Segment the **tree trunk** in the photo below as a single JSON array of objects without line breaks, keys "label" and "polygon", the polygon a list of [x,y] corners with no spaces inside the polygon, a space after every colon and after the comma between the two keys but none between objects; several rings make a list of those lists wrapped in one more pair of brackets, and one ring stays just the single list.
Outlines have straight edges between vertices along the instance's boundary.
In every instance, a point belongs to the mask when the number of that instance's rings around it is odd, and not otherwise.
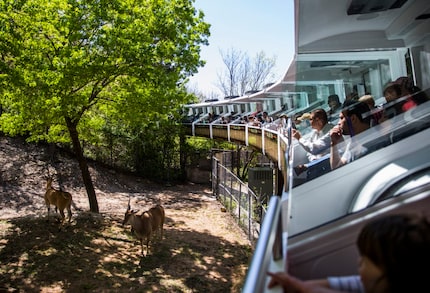
[{"label": "tree trunk", "polygon": [[91,212],[99,213],[99,209],[97,200],[94,188],[91,177],[89,171],[87,162],[83,154],[83,151],[79,140],[79,136],[76,123],[71,120],[70,118],[66,117],[65,119],[69,132],[72,142],[74,151],[82,174],[82,178],[86,189],[89,201],[90,209]]}]

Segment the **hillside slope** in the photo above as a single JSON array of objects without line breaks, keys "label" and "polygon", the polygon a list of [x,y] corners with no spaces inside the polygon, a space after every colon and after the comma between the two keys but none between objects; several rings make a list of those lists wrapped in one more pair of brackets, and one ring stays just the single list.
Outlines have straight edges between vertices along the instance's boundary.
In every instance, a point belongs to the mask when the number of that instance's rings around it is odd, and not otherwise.
[{"label": "hillside slope", "polygon": [[[65,153],[58,152],[52,165],[47,146],[27,143],[19,138],[0,137],[0,169],[1,173],[0,196],[0,291],[37,292],[142,292],[239,292],[245,275],[251,251],[249,241],[228,213],[222,213],[220,204],[205,185],[185,184],[168,187],[152,183],[135,176],[119,173],[94,163],[89,163],[100,210],[100,215],[88,213],[89,207],[88,200],[77,163]],[[145,258],[140,257],[140,246],[127,227],[123,227],[121,223],[129,198],[133,209],[146,209],[159,201],[166,209],[165,238],[160,242],[155,242]],[[72,222],[59,232],[57,222],[46,222],[47,213],[43,198],[47,174],[54,175],[54,187],[69,191],[73,195]]]}]

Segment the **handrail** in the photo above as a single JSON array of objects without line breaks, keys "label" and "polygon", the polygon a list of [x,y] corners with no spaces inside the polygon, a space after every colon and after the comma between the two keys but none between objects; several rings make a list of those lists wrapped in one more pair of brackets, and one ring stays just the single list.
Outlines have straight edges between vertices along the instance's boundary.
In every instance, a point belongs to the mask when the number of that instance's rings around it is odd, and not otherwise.
[{"label": "handrail", "polygon": [[[275,130],[258,127],[250,126],[247,124],[233,124],[235,123],[225,124],[201,123],[199,121],[195,121],[191,123],[186,123],[182,124],[188,129],[188,135],[205,137],[213,139],[220,139],[232,142],[232,141],[241,143],[247,146],[251,146],[258,149],[276,163],[278,164],[278,170],[285,170],[285,166],[283,165],[284,159],[284,153],[287,147],[288,142],[283,132],[285,129],[279,129]],[[244,136],[238,137],[238,132],[235,128],[234,132],[231,127],[243,127]],[[218,131],[214,134],[214,128]]]},{"label": "handrail", "polygon": [[254,253],[248,270],[244,286],[242,292],[246,293],[263,292],[266,284],[267,274],[272,255],[272,249],[276,241],[278,225],[280,222],[280,213],[281,209],[280,198],[277,196],[272,196],[270,199],[267,212],[263,220],[260,236],[258,239]]}]

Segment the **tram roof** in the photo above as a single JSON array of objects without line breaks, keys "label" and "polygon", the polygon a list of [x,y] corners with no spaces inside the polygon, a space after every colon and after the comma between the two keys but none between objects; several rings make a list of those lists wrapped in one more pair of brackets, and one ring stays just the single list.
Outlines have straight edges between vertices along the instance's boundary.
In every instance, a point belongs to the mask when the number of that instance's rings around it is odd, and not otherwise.
[{"label": "tram roof", "polygon": [[[293,93],[296,80],[296,61],[298,55],[326,53],[383,50],[401,48],[406,44],[411,45],[428,42],[430,38],[430,0],[322,0],[318,1],[312,0],[295,0],[295,57],[282,79],[258,92],[231,99],[226,99],[208,104],[204,103],[195,104],[195,107],[226,104],[258,102],[277,98],[290,89]],[[328,66],[323,62],[314,66]]]},{"label": "tram roof", "polygon": [[[275,93],[284,92],[289,89],[293,89],[292,85],[296,82],[296,63],[298,55],[325,53],[386,50],[419,44],[430,42],[430,1],[426,0],[324,0],[317,1],[313,0],[295,0],[295,50],[296,54],[290,66],[281,80],[258,94],[262,99]],[[328,64],[323,62],[315,62],[312,66],[324,68]],[[355,67],[350,64],[342,64],[346,66]]]},{"label": "tram roof", "polygon": [[385,49],[403,47],[407,44],[412,45],[430,37],[430,1],[426,0],[325,0],[318,1],[310,0],[295,0],[297,52],[301,54],[308,53],[334,52],[338,51],[342,52],[371,49]]}]

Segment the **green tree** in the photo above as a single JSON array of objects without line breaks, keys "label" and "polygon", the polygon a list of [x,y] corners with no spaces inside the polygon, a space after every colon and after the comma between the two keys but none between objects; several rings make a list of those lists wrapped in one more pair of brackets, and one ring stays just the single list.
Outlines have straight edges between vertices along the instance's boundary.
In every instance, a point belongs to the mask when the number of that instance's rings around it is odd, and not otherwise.
[{"label": "green tree", "polygon": [[[88,196],[91,211],[98,212],[98,204],[79,136],[81,131],[88,128],[98,115],[121,118],[134,125],[142,124],[141,118],[150,119],[167,117],[172,110],[185,103],[187,98],[181,85],[186,82],[188,76],[197,72],[198,67],[204,65],[200,58],[200,47],[206,45],[209,34],[209,25],[203,21],[204,15],[193,7],[193,0],[101,0],[97,1],[85,0],[0,0],[0,78],[2,94],[0,98],[3,111],[1,118],[1,131],[12,135],[25,134],[33,141],[42,140],[53,142],[71,142],[78,161]],[[92,132],[86,131],[86,136]]]}]

